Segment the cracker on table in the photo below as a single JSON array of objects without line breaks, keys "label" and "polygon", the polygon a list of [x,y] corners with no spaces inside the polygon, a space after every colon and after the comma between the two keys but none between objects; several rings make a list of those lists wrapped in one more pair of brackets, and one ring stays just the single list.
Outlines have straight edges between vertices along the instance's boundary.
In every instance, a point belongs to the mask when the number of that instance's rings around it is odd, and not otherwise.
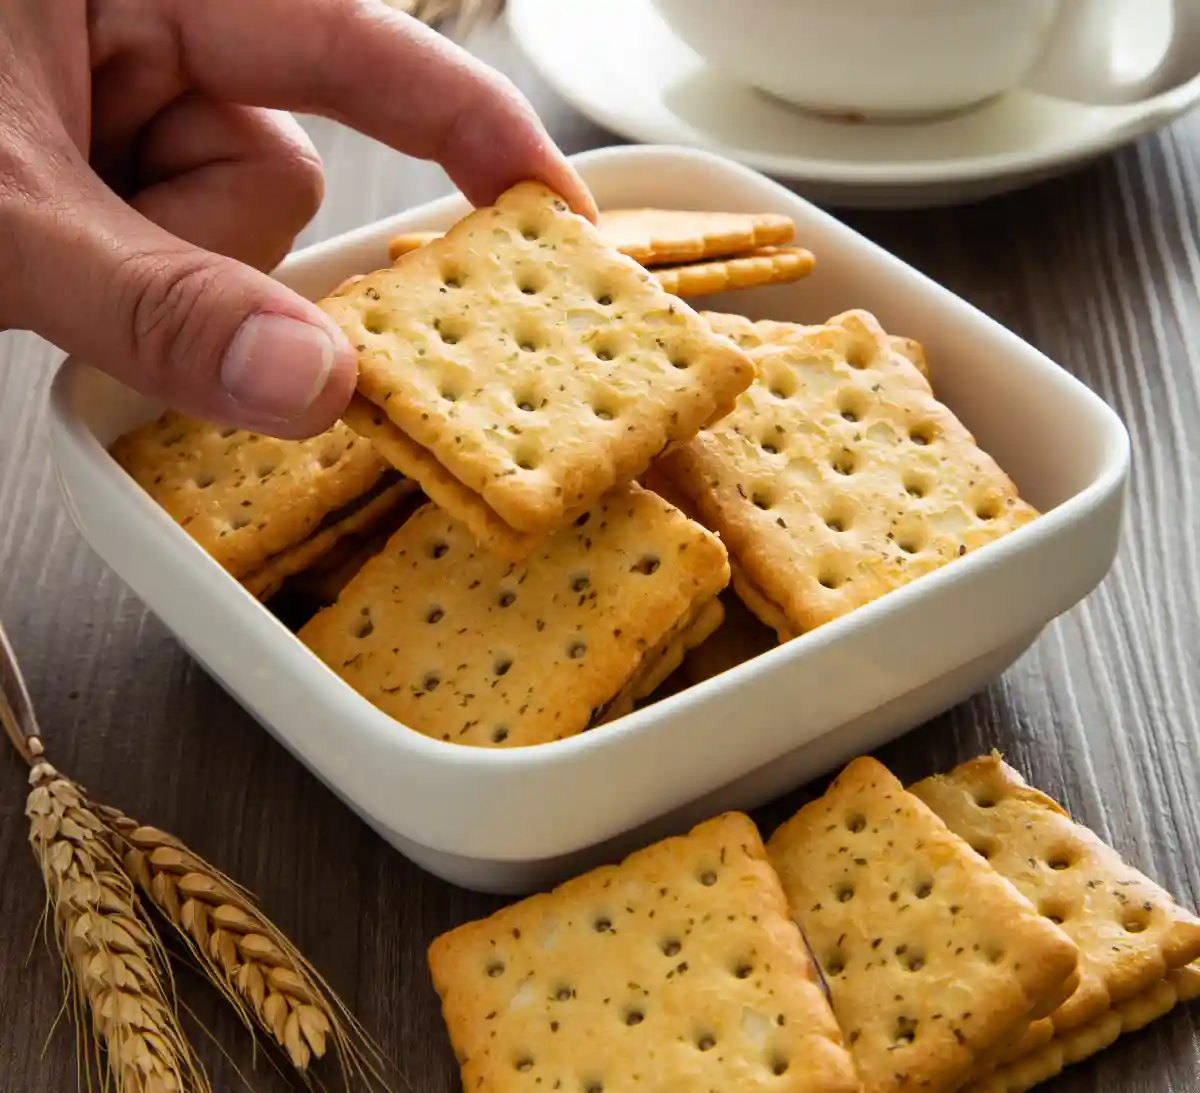
[{"label": "cracker on table", "polygon": [[753,586],[755,598],[773,606],[763,620],[782,619],[781,641],[811,630],[1022,526],[1037,516],[996,462],[980,448],[960,421],[934,397],[915,368],[892,350],[886,334],[870,314],[854,310],[758,357],[759,377],[730,414],[657,462],[656,469],[704,523],[721,535],[737,565],[741,587]]},{"label": "cracker on table", "polygon": [[[777,214],[751,214],[639,208],[606,210],[599,213],[598,231],[613,248],[646,266],[668,263],[692,262],[707,258],[725,256],[766,246],[787,244],[795,234],[795,223],[788,217]],[[393,262],[440,237],[441,233],[434,231],[415,231],[396,235],[389,241],[389,257]]]},{"label": "cracker on table", "polygon": [[318,613],[300,632],[299,638],[352,687],[389,715],[425,735],[463,744],[512,747],[541,743],[574,735],[603,719],[606,709],[649,664],[656,650],[697,607],[712,599],[729,580],[726,554],[718,539],[655,495],[633,484],[611,493],[568,528],[549,539],[524,564],[512,565],[479,548],[465,526],[431,503],[414,514],[346,586],[336,604]]},{"label": "cracker on table", "polygon": [[602,868],[438,937],[430,947],[429,962],[451,1041],[461,1066],[463,1088],[471,1093],[677,1093],[681,1090],[798,1093],[856,1093],[859,1085],[800,935],[793,924],[753,823],[741,814],[727,814],[631,855],[619,865]]},{"label": "cracker on table", "polygon": [[415,483],[392,472],[398,480],[387,482],[383,479],[367,495],[352,504],[336,519],[324,522],[304,540],[267,560],[264,565],[242,579],[241,583],[253,596],[265,601],[278,592],[287,580],[303,573],[322,560],[343,541],[368,533],[386,520],[415,490]]},{"label": "cracker on table", "polygon": [[1178,905],[1165,890],[1122,860],[1119,854],[1085,826],[1074,822],[1060,804],[1027,784],[1020,774],[994,753],[965,762],[948,773],[927,778],[909,788],[956,833],[980,853],[1048,918],[1057,924],[1079,946],[1081,979],[1077,990],[1049,1019],[1058,1033],[1088,1023],[1123,1000],[1141,994],[1173,970],[1200,958],[1200,918]]},{"label": "cracker on table", "polygon": [[1059,1075],[1066,1067],[1082,1061],[1112,1045],[1120,1036],[1137,1031],[1166,1014],[1178,1004],[1200,996],[1200,965],[1193,964],[1176,970],[1138,994],[1118,1003],[1083,1025],[1059,1034],[1046,1044],[1019,1058],[991,1070],[964,1088],[963,1093],[1022,1093]]},{"label": "cracker on table", "polygon": [[795,282],[807,276],[815,266],[815,258],[809,250],[796,247],[763,247],[730,258],[653,269],[653,274],[666,292],[682,297],[704,296],[731,290]]},{"label": "cracker on table", "polygon": [[[728,410],[753,378],[754,364],[686,305],[663,291],[647,271],[606,244],[592,225],[538,183],[522,183],[393,267],[372,273],[323,305],[359,350],[359,393],[385,411],[390,421],[514,531],[543,537],[566,525],[605,492],[640,475],[664,447],[690,439],[706,423]],[[471,525],[475,514],[443,495],[438,502]],[[434,497],[422,472],[407,471]]]},{"label": "cracker on table", "polygon": [[875,760],[861,757],[845,768],[824,796],[804,807],[771,837],[767,853],[779,874],[795,920],[804,933],[829,987],[832,1003],[866,1093],[922,1089],[934,1093],[957,1089],[978,1063],[1029,1022],[1053,1010],[1077,984],[1077,947]]},{"label": "cracker on table", "polygon": [[114,459],[202,547],[235,578],[241,579],[309,536],[327,516],[363,496],[388,470],[388,464],[357,434],[340,422],[327,432],[305,441],[287,441],[196,420],[172,411],[123,435],[109,448]]},{"label": "cracker on table", "polygon": [[[719,312],[704,311],[700,314],[709,322],[714,331],[732,339],[754,359],[761,355],[760,351],[766,349],[768,356],[772,347],[806,339],[818,328],[809,325],[769,319],[753,320],[741,315]],[[896,335],[887,335],[889,354],[880,356],[876,364],[885,369],[896,359],[907,361],[924,378],[927,389],[930,375],[926,354],[921,343],[912,338]],[[907,382],[916,382],[909,369],[901,366],[895,372]]]}]

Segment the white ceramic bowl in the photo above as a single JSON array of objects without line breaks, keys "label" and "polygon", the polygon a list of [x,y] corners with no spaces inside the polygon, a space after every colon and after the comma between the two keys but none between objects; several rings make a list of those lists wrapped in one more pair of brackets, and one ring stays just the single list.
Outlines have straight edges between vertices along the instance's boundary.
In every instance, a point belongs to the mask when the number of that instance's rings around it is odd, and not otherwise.
[{"label": "white ceramic bowl", "polygon": [[[1129,457],[1128,437],[1119,419],[1101,400],[1050,360],[975,309],[819,210],[753,171],[696,150],[644,147],[606,149],[574,160],[603,207],[644,205],[780,212],[795,218],[799,239],[819,256],[816,272],[803,282],[703,302],[766,317],[815,322],[854,306],[872,310],[889,330],[918,338],[927,348],[937,391],[1045,514],[1029,526],[824,627],[724,674],[594,732],[523,750],[472,749],[426,738],[379,712],[334,675],[212,560],[116,466],[104,449],[117,435],[160,409],[76,360],[65,362],[52,387],[50,423],[53,458],[70,515],[92,546],[219,682],[291,751],[382,835],[420,866],[466,887],[516,894],[540,886],[723,808],[751,808],[918,725],[982,688],[1028,647],[1046,623],[1085,596],[1107,572],[1117,547]],[[386,239],[399,230],[444,229],[468,208],[456,195],[299,252],[278,269],[279,278],[311,298],[323,294],[346,276],[386,264]]]}]

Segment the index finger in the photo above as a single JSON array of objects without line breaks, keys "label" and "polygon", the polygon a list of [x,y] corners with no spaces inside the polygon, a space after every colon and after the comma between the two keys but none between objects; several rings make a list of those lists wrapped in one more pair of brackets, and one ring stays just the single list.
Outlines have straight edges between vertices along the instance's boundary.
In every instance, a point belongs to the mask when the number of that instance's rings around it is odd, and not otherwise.
[{"label": "index finger", "polygon": [[529,103],[506,78],[433,30],[375,0],[207,0],[172,0],[155,6],[171,19],[183,64],[194,86],[213,98],[332,117],[409,155],[438,162],[474,205],[489,203],[512,184],[527,179],[539,180],[560,194],[578,212],[594,220],[597,211],[590,193],[548,135]]}]

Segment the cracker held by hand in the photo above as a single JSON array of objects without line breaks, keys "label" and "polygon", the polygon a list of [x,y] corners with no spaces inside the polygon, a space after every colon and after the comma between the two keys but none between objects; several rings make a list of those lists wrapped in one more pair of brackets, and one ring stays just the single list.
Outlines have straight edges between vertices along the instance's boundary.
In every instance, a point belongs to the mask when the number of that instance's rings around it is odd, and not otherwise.
[{"label": "cracker held by hand", "polygon": [[734,587],[749,607],[785,641],[839,617],[1032,521],[1037,514],[993,459],[980,449],[960,421],[932,396],[927,383],[869,313],[848,312],[781,345],[757,351],[758,378],[729,415],[656,463],[656,470],[701,521],[721,535],[734,561]]},{"label": "cracker held by hand", "polygon": [[262,598],[277,588],[283,577],[298,572],[330,550],[343,535],[365,531],[415,486],[403,481],[365,440],[340,422],[325,433],[305,441],[286,441],[192,419],[171,411],[121,437],[112,446],[111,455],[166,512],[229,573]]},{"label": "cracker held by hand", "polygon": [[772,836],[767,849],[782,882],[791,910],[824,974],[834,1008],[866,1093],[917,1090],[945,1093],[958,1088],[978,1064],[1029,1024],[1057,1007],[1078,983],[1076,946],[875,760],[861,757],[846,768],[823,797],[804,807]]},{"label": "cracker held by hand", "polygon": [[[988,862],[1079,946],[1081,979],[1077,990],[1047,1020],[1046,1039],[1095,1021],[1118,1004],[1147,991],[1169,973],[1200,958],[1200,919],[1177,904],[1161,887],[1123,861],[1118,853],[1087,828],[1074,822],[1058,802],[1026,784],[1020,774],[994,754],[973,759],[946,774],[925,779],[910,788],[954,832],[987,857]],[[1017,1044],[1009,1057],[1025,1055],[1031,1044]]]},{"label": "cracker held by hand", "polygon": [[660,678],[663,658],[680,658],[688,636],[697,627],[697,641],[712,624],[709,608],[729,577],[725,551],[717,538],[651,493],[633,484],[611,493],[567,529],[550,538],[525,564],[509,564],[480,548],[464,525],[430,503],[418,510],[348,584],[335,604],[310,619],[298,637],[343,679],[383,711],[417,731],[442,740],[471,745],[512,747],[542,743],[575,735],[644,694],[646,682]]},{"label": "cracker held by hand", "polygon": [[799,933],[787,917],[787,908],[753,823],[741,814],[727,814],[638,852],[619,865],[602,868],[437,938],[428,959],[453,1047],[461,1065],[463,1089],[473,1092],[670,1093],[716,1090],[726,1093],[854,1093],[860,1088]]},{"label": "cracker held by hand", "polygon": [[[663,448],[692,438],[701,426],[728,411],[753,378],[753,362],[686,305],[665,293],[645,270],[604,242],[594,227],[538,183],[522,183],[389,269],[373,272],[322,304],[359,350],[359,394],[383,411],[397,442],[388,449],[398,468],[418,481],[433,500],[465,523],[489,549],[515,560],[528,551],[528,535],[540,539],[567,525],[607,491],[640,475]],[[480,518],[481,504],[492,518]]]}]

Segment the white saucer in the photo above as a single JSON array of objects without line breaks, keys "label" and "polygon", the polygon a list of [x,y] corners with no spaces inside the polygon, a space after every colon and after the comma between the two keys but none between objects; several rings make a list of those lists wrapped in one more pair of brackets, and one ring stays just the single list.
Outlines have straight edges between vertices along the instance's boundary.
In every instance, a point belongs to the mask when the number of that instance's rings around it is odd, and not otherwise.
[{"label": "white saucer", "polygon": [[868,124],[821,119],[793,109],[716,72],[676,38],[647,0],[507,0],[507,17],[515,41],[554,90],[594,122],[631,141],[705,148],[790,182],[808,198],[828,205],[902,208],[958,203],[1006,192],[1061,173],[1173,121],[1200,102],[1200,77],[1153,98],[1123,106],[1092,106],[1022,91],[1003,96],[983,108],[948,119],[910,124]]}]

